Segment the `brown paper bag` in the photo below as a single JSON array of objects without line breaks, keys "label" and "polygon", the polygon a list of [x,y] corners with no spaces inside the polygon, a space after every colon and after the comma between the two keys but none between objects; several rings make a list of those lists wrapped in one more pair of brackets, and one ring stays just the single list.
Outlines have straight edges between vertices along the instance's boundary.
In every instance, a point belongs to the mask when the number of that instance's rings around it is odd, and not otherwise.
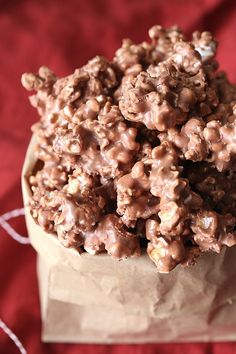
[{"label": "brown paper bag", "polygon": [[28,178],[36,162],[34,154],[35,137],[33,137],[26,156],[22,176],[22,184],[27,226],[31,242],[38,254],[38,262],[37,267],[40,292],[42,323],[42,340],[48,342],[60,342],[127,343],[206,341],[223,341],[236,339],[236,247],[222,251],[221,255],[206,254],[200,258],[196,266],[188,269],[178,267],[169,274],[158,274],[153,264],[145,254],[136,259],[129,259],[119,262],[104,254],[93,256],[86,253],[80,254],[74,250],[64,248],[58,241],[55,235],[45,233],[34,221],[30,214],[27,206],[31,193],[28,183]]}]

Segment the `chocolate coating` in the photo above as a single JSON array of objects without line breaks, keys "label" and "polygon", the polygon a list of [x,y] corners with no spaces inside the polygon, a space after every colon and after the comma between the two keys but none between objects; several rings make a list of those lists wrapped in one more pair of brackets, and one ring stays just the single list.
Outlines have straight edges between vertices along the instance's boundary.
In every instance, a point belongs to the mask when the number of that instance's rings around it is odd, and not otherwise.
[{"label": "chocolate coating", "polygon": [[230,247],[236,244],[236,143],[236,87],[228,81],[227,76],[218,70],[218,64],[215,58],[217,43],[209,32],[194,32],[191,41],[187,41],[180,29],[176,27],[165,29],[160,26],[154,26],[149,31],[150,40],[139,45],[126,38],[111,61],[97,56],[72,74],[60,79],[48,68],[42,66],[37,74],[27,73],[22,76],[22,84],[28,90],[36,92],[29,100],[38,111],[41,119],[31,128],[37,137],[36,156],[43,166],[28,179],[32,190],[30,206],[31,213],[36,222],[46,231],[57,235],[60,242],[66,247],[74,247],[80,252],[86,251],[92,254],[106,252],[114,258],[123,259],[141,254],[140,242],[147,245],[147,253],[156,266],[158,272],[167,273],[179,265],[192,266],[203,252],[210,251],[218,253],[226,246]]}]

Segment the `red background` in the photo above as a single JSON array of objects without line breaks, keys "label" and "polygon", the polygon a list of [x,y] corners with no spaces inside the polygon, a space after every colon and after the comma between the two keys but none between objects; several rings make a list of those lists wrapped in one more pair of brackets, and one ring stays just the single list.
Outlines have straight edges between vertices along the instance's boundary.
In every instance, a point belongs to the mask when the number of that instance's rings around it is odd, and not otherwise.
[{"label": "red background", "polygon": [[[230,0],[114,0],[57,0],[53,1],[15,0],[0,1],[0,215],[5,212],[23,206],[20,187],[20,174],[25,152],[31,135],[30,127],[37,118],[37,114],[29,105],[26,93],[20,84],[20,75],[26,71],[36,71],[40,65],[45,64],[54,70],[59,76],[67,74],[97,54],[105,55],[111,58],[123,37],[129,37],[138,42],[147,39],[147,30],[156,23],[166,26],[177,24],[189,34],[196,29],[212,31],[220,42],[218,56],[222,68],[226,70],[232,80],[236,83],[236,0]],[[17,335],[27,349],[28,354],[55,353],[71,354],[80,353],[126,353],[199,354],[203,353],[222,354],[236,353],[236,343],[194,344],[112,345],[114,346],[97,345],[42,344],[40,340],[40,325],[39,304],[35,265],[35,251],[29,246],[21,245],[9,238],[4,230],[0,229],[0,317]],[[0,328],[0,354],[12,354],[20,352]],[[26,233],[22,217],[11,222],[19,232]]]}]

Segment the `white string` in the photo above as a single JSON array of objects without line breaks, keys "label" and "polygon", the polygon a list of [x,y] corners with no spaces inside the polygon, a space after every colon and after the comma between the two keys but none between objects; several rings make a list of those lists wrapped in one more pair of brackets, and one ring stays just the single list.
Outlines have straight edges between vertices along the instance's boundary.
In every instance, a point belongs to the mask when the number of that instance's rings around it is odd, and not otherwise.
[{"label": "white string", "polygon": [[[25,215],[25,211],[24,208],[20,208],[22,209],[15,209],[4,214],[0,216],[0,224],[5,231],[15,240],[20,243],[25,245],[30,243],[28,237],[25,237],[19,234],[11,226],[7,221],[13,218],[15,218],[22,215]],[[0,327],[6,334],[15,344],[21,353],[22,354],[27,354],[26,350],[25,349],[19,339],[10,329],[0,318]]]},{"label": "white string", "polygon": [[[19,209],[15,209],[0,216],[0,224],[2,227],[13,239],[22,244],[29,244],[29,238],[21,235],[15,231],[7,221],[13,218],[20,216],[25,215],[24,207]],[[27,354],[27,352],[18,338],[2,320],[0,318],[0,327],[15,344],[18,348],[21,354]]]},{"label": "white string", "polygon": [[1,216],[0,217],[0,224],[2,227],[13,239],[22,244],[29,244],[30,242],[28,237],[25,237],[16,232],[14,228],[12,228],[10,224],[6,221],[8,220],[19,216],[25,215],[24,207],[19,209],[16,209],[6,213]]},{"label": "white string", "polygon": [[0,319],[0,327],[7,335],[15,344],[18,348],[21,354],[27,354],[27,352],[18,338],[4,322]]}]

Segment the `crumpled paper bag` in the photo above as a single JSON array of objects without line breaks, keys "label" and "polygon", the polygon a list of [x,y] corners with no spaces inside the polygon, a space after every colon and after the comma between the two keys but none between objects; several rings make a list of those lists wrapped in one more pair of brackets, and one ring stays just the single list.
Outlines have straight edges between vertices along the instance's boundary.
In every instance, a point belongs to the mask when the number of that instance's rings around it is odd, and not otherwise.
[{"label": "crumpled paper bag", "polygon": [[143,254],[140,258],[117,261],[105,254],[93,256],[86,253],[80,255],[76,250],[64,248],[58,241],[55,235],[46,233],[38,226],[30,215],[28,204],[31,194],[28,182],[28,178],[36,163],[36,159],[34,153],[35,137],[33,137],[28,149],[22,173],[22,186],[28,232],[32,245],[38,253],[37,269],[39,283],[42,321],[42,340],[46,342],[136,343],[159,342],[220,341],[236,340],[236,247],[222,251],[221,255],[207,254],[203,255],[194,267],[186,269],[178,267],[169,274],[159,274],[147,255]]}]

